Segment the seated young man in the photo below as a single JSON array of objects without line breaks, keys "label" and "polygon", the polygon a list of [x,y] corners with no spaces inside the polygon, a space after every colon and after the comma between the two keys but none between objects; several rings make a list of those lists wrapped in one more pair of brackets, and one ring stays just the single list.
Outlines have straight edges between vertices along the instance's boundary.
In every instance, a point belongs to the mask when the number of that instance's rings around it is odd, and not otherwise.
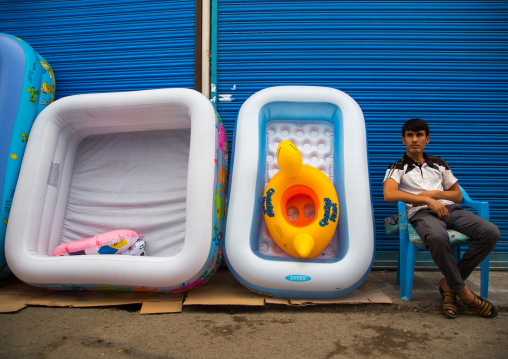
[{"label": "seated young man", "polygon": [[[386,173],[383,184],[384,201],[394,203],[400,201],[405,202],[409,221],[429,248],[431,256],[444,276],[439,283],[439,288],[442,298],[443,312],[452,319],[458,315],[456,295],[474,315],[492,318],[497,315],[497,308],[485,299],[477,296],[466,286],[464,281],[472,272],[488,255],[492,251],[500,237],[500,232],[496,225],[462,208],[459,204],[462,200],[462,196],[458,181],[444,159],[424,153],[425,146],[429,143],[429,127],[425,120],[419,119],[411,119],[402,126],[402,141],[406,148],[404,156],[398,161],[390,165]],[[471,240],[469,247],[459,262],[455,261],[446,229],[454,229],[468,236]]]}]

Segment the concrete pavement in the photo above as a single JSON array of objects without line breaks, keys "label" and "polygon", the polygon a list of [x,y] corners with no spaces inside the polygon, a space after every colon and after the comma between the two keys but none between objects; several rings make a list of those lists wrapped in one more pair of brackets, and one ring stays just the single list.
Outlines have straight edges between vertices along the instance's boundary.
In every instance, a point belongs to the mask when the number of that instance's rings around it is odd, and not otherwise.
[{"label": "concrete pavement", "polygon": [[[258,307],[240,306],[196,306],[184,307],[183,313],[147,315],[140,315],[140,304],[94,308],[63,308],[30,306],[15,313],[0,314],[0,358],[165,358],[218,358],[324,358],[328,359],[351,358],[420,358],[449,357],[502,359],[508,351],[508,272],[491,272],[489,299],[500,308],[499,317],[492,319],[477,318],[462,308],[457,319],[451,321],[440,312],[438,282],[441,276],[438,272],[415,272],[413,301],[400,301],[395,271],[373,271],[368,276],[380,289],[393,299],[393,304],[339,304],[296,307],[275,304]],[[467,285],[479,292],[479,272],[474,272]]]},{"label": "concrete pavement", "polygon": [[[372,280],[378,287],[381,290],[393,299],[394,305],[402,310],[410,310],[416,307],[428,310],[439,310],[440,306],[440,295],[438,289],[438,283],[442,276],[440,272],[436,271],[415,271],[412,297],[412,301],[406,301],[400,300],[400,288],[396,283],[396,271],[373,271],[369,274],[368,279]],[[489,293],[488,300],[497,306],[500,311],[508,312],[508,271],[490,271],[489,276]],[[476,271],[467,279],[466,283],[478,296],[480,292],[480,271]]]}]

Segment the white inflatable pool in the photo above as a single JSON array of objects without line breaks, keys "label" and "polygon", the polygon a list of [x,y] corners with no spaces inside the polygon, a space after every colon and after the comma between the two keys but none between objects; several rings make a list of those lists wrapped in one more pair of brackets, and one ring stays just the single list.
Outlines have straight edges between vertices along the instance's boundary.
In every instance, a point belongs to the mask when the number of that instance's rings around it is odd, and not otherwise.
[{"label": "white inflatable pool", "polygon": [[[185,289],[201,284],[218,268],[227,181],[227,142],[224,129],[208,99],[196,91],[185,89],[163,89],[137,92],[81,95],[64,98],[53,103],[38,116],[31,132],[12,207],[6,237],[6,255],[9,266],[17,277],[30,284],[55,288],[149,290],[171,291]],[[57,245],[74,241],[118,229],[134,230],[144,238],[146,256],[94,255],[52,257],[51,253]]]},{"label": "white inflatable pool", "polygon": [[[336,89],[305,86],[283,86],[265,89],[251,96],[241,107],[237,121],[233,148],[225,245],[225,257],[230,270],[241,283],[253,290],[275,296],[290,297],[327,298],[342,296],[352,291],[361,284],[369,272],[373,262],[375,245],[367,156],[366,130],[362,111],[356,102],[348,95]],[[326,174],[334,184],[338,196],[340,210],[337,230],[329,245],[318,256],[309,259],[291,257],[279,248],[271,238],[265,226],[262,214],[262,204],[263,192],[267,183],[279,169],[275,157],[277,147],[282,140],[291,140],[301,152],[305,164],[318,168]]]}]

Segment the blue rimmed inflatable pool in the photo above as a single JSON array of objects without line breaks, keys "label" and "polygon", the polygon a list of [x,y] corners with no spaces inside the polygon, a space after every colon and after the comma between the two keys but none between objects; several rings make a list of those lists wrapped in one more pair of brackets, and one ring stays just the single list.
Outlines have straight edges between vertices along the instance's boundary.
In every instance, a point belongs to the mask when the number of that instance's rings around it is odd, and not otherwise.
[{"label": "blue rimmed inflatable pool", "polygon": [[[365,121],[360,107],[350,96],[336,89],[310,86],[280,86],[262,90],[250,97],[241,107],[236,124],[225,237],[225,256],[229,269],[243,285],[255,291],[274,296],[304,298],[331,298],[346,295],[361,285],[370,271],[374,257],[375,245],[374,227],[369,178]],[[312,258],[299,258],[288,255],[275,243],[264,223],[262,207],[264,192],[268,182],[279,170],[276,160],[276,151],[280,142],[290,140],[302,154],[304,164],[312,166],[323,172],[333,184],[337,193],[340,211],[336,232],[327,247]],[[324,218],[326,207],[315,208],[315,215],[306,218]],[[282,237],[288,235],[280,225],[277,233]]]}]

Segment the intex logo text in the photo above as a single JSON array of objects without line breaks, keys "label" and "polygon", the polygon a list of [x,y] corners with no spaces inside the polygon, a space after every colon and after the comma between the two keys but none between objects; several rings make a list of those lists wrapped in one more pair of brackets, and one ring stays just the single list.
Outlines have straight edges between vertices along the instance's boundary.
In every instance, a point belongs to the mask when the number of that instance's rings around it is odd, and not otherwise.
[{"label": "intex logo text", "polygon": [[311,279],[311,277],[304,275],[289,275],[285,277],[286,280],[296,282],[301,282],[310,281]]}]

